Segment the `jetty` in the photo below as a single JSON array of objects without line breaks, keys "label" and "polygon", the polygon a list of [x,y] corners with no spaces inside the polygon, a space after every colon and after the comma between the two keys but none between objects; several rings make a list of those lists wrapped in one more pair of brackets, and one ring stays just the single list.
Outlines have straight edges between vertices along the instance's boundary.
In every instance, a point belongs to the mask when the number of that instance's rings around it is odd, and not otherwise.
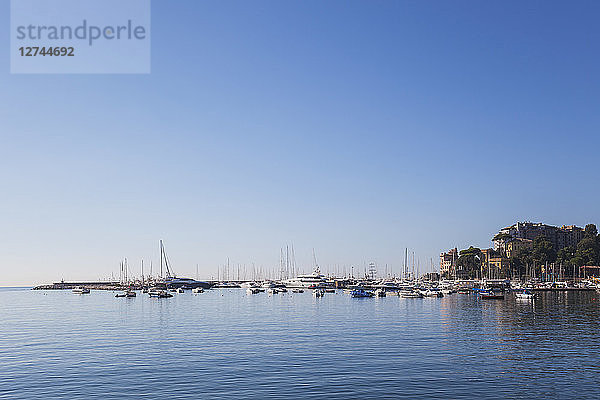
[{"label": "jetty", "polygon": [[60,282],[56,282],[51,284],[41,285],[34,287],[33,290],[70,290],[74,288],[79,287],[90,289],[99,290],[119,290],[132,289],[137,290],[141,289],[141,285],[138,289],[135,284],[124,284],[119,282],[103,281],[90,281],[68,282],[62,281]]}]

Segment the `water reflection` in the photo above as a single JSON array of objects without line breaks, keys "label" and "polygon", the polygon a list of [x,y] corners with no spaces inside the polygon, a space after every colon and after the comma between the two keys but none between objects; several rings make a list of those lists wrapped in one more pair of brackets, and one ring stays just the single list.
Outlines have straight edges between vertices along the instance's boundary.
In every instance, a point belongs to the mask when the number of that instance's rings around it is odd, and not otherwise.
[{"label": "water reflection", "polygon": [[523,397],[598,398],[596,386],[600,307],[595,293],[546,293],[533,300],[517,301],[510,295],[506,300],[480,300],[472,296],[456,294],[442,298],[406,299],[395,296],[371,299],[354,299],[340,292],[316,299],[311,293],[246,296],[244,290],[227,289],[198,295],[178,294],[171,299],[151,299],[141,294],[132,299],[115,299],[112,292],[94,292],[89,296],[75,296],[67,292],[0,291],[0,353],[4,359],[0,366],[0,398],[141,398],[150,395],[157,398],[199,398],[203,394],[211,398],[393,398],[518,398]]}]

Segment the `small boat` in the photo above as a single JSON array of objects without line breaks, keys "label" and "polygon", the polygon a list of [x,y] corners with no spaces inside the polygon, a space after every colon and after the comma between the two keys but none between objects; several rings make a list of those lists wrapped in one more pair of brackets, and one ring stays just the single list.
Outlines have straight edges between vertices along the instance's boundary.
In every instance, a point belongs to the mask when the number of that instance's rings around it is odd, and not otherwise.
[{"label": "small boat", "polygon": [[529,292],[531,291],[523,290],[525,291],[515,293],[516,298],[519,299],[531,299],[535,298],[535,293]]},{"label": "small boat", "polygon": [[165,290],[150,290],[148,293],[150,298],[168,298],[173,297],[173,295]]},{"label": "small boat", "polygon": [[491,291],[483,291],[479,292],[480,298],[483,299],[488,299],[503,300],[504,298],[504,294],[500,293],[496,293],[490,290]]},{"label": "small boat", "polygon": [[175,292],[180,293],[185,293],[185,290],[181,287],[175,290],[177,291]]},{"label": "small boat", "polygon": [[201,287],[197,287],[193,289],[192,288],[192,293],[203,293],[204,291],[205,290]]},{"label": "small boat", "polygon": [[275,288],[268,288],[267,291],[267,293],[271,295],[276,294],[280,293],[279,292],[279,289]]},{"label": "small boat", "polygon": [[375,296],[378,297],[386,297],[386,291],[383,289],[377,289],[375,292]]},{"label": "small boat", "polygon": [[442,297],[444,296],[442,292],[438,290],[429,289],[421,292],[424,297]]},{"label": "small boat", "polygon": [[454,290],[450,289],[442,289],[441,292],[443,295],[449,295],[454,293]]},{"label": "small boat", "polygon": [[302,293],[305,291],[302,289],[292,289],[292,293]]},{"label": "small boat", "polygon": [[72,292],[75,294],[88,294],[90,293],[90,289],[83,287],[76,287],[72,289]]},{"label": "small boat", "polygon": [[328,293],[335,293],[335,289],[331,288],[327,289],[325,289],[325,292]]},{"label": "small boat", "polygon": [[250,287],[246,289],[247,294],[257,294],[263,291],[265,291],[258,288],[252,287]]},{"label": "small boat", "polygon": [[136,297],[136,292],[131,290],[124,291],[126,292],[116,294],[115,297],[120,298],[131,298]]},{"label": "small boat", "polygon": [[405,298],[422,298],[423,296],[420,292],[412,290],[405,290],[399,292],[399,296]]},{"label": "small boat", "polygon": [[458,294],[470,294],[470,291],[467,289],[462,289],[458,291]]},{"label": "small boat", "polygon": [[285,288],[278,288],[277,290],[281,293],[286,293],[289,291]]},{"label": "small boat", "polygon": [[361,298],[374,297],[375,294],[371,291],[370,291],[363,289],[356,289],[351,292],[351,297],[356,298]]},{"label": "small boat", "polygon": [[323,289],[314,289],[313,294],[313,296],[318,297],[323,297],[325,293],[325,290]]}]

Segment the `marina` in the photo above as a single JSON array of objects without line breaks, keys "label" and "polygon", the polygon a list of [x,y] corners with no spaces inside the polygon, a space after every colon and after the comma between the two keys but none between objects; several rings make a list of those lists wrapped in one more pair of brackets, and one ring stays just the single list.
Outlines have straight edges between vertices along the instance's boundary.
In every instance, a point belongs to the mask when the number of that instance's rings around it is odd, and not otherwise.
[{"label": "marina", "polygon": [[597,202],[600,78],[600,2],[366,1],[181,1],[9,0],[2,7],[5,22],[2,85],[2,245],[0,285],[0,400],[395,400],[600,399],[600,215]]}]

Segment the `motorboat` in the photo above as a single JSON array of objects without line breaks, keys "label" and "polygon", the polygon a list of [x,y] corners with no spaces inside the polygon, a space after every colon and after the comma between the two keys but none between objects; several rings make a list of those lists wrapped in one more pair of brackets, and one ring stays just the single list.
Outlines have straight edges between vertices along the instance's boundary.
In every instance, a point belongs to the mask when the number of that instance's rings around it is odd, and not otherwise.
[{"label": "motorboat", "polygon": [[442,297],[444,296],[442,292],[438,290],[430,289],[428,289],[424,291],[421,291],[421,294],[425,297]]},{"label": "motorboat", "polygon": [[180,287],[176,289],[176,292],[179,293],[185,293],[185,290],[181,287]]},{"label": "motorboat", "polygon": [[274,282],[270,281],[264,281],[261,285],[261,287],[265,289],[269,289],[276,288],[277,285]]},{"label": "motorboat", "polygon": [[533,293],[527,290],[525,290],[521,292],[516,292],[515,295],[517,299],[532,299],[536,297],[535,293]]},{"label": "motorboat", "polygon": [[76,287],[72,289],[72,292],[75,294],[88,294],[90,293],[90,289],[83,287]]},{"label": "motorboat", "polygon": [[114,296],[118,298],[124,297],[122,298],[132,298],[137,296],[135,291],[131,290],[128,290],[122,293],[118,293]]},{"label": "motorboat", "polygon": [[199,293],[203,293],[204,291],[205,290],[201,287],[197,287],[197,288],[192,289],[192,293],[196,293],[195,294]]},{"label": "motorboat", "polygon": [[480,298],[483,299],[503,300],[505,297],[503,293],[497,293],[490,290],[485,290],[487,291],[480,291],[479,294]]},{"label": "motorboat", "polygon": [[263,291],[265,291],[258,288],[247,288],[246,290],[247,294],[257,294]]},{"label": "motorboat", "polygon": [[415,290],[401,290],[403,291],[399,291],[398,294],[400,297],[407,298],[422,298],[423,296],[421,293]]},{"label": "motorboat", "polygon": [[242,288],[253,288],[260,287],[260,284],[256,282],[244,282],[240,284],[241,289]]},{"label": "motorboat", "polygon": [[313,296],[318,297],[323,297],[325,294],[325,290],[323,289],[314,289],[313,292]]},{"label": "motorboat", "polygon": [[299,275],[295,278],[285,280],[282,282],[286,287],[295,288],[314,288],[327,286],[327,281],[325,276],[321,275],[318,268],[311,274]]},{"label": "motorboat", "polygon": [[371,287],[377,289],[381,289],[385,291],[395,291],[399,289],[399,287],[397,283],[393,281],[387,280],[383,280],[378,283],[371,285]]},{"label": "motorboat", "polygon": [[165,290],[149,290],[148,293],[150,298],[168,298],[173,297],[173,295]]},{"label": "motorboat", "polygon": [[351,297],[356,298],[360,298],[373,297],[375,296],[374,292],[368,290],[362,289],[356,289],[351,292]]},{"label": "motorboat", "polygon": [[291,290],[293,294],[294,293],[303,293],[304,291],[303,289],[295,288]]},{"label": "motorboat", "polygon": [[238,284],[233,282],[221,282],[214,285],[213,288],[228,289],[234,288],[238,288],[242,287]]},{"label": "motorboat", "polygon": [[375,296],[378,297],[386,297],[386,292],[385,290],[380,288],[375,291]]}]

